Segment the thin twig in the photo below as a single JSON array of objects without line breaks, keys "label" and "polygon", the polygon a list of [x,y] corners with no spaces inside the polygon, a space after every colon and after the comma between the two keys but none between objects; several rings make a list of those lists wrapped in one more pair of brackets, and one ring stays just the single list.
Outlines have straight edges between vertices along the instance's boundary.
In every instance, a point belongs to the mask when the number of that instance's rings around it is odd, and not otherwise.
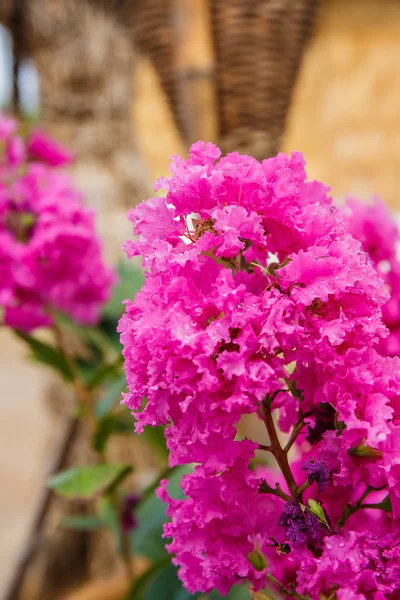
[{"label": "thin twig", "polygon": [[351,503],[347,503],[343,511],[343,514],[337,525],[339,529],[343,527],[348,519],[357,511],[362,508],[362,503],[364,500],[374,489],[366,485],[366,489],[353,506]]},{"label": "thin twig", "polygon": [[286,587],[280,582],[274,576],[269,573],[268,572],[266,576],[268,581],[276,586],[281,594],[286,594],[284,595],[290,596],[299,600],[310,600],[308,596],[304,596],[300,594],[294,590],[290,590],[290,589]]},{"label": "thin twig", "polygon": [[269,494],[274,495],[282,499],[286,502],[287,502],[291,501],[291,497],[287,494],[280,488],[279,484],[277,484],[275,488],[273,488],[264,480],[261,484],[259,490],[260,493],[265,493]]},{"label": "thin twig", "polygon": [[284,451],[286,454],[288,453],[295,442],[299,434],[303,428],[305,424],[305,422],[302,416],[299,416],[299,418],[293,429],[289,439],[285,447],[284,446]]},{"label": "thin twig", "polygon": [[298,488],[297,492],[297,496],[300,500],[301,499],[303,492],[307,489],[313,484],[307,480]]},{"label": "thin twig", "polygon": [[[87,385],[82,381],[76,364],[74,358],[70,353],[64,342],[63,333],[58,323],[55,315],[53,315],[53,329],[58,348],[63,355],[69,366],[72,374],[72,379],[71,383],[77,397],[84,411],[84,419],[87,423],[89,427],[90,435],[94,434],[96,430],[96,421],[93,410],[93,390],[88,389]],[[121,552],[127,575],[129,581],[133,580],[132,556],[129,536],[120,525]],[[111,503],[118,519],[120,518],[120,502],[116,493],[112,493],[110,497]],[[107,464],[107,459],[104,452],[96,450],[98,461],[103,464]]]},{"label": "thin twig", "polygon": [[[132,561],[132,555],[130,537],[121,527],[121,552],[127,576],[129,582],[132,583],[134,578],[134,573]],[[119,513],[118,516],[119,519]]]},{"label": "thin twig", "polygon": [[268,445],[258,444],[258,449],[261,450],[268,452],[272,452],[272,447]]},{"label": "thin twig", "polygon": [[53,317],[53,323],[52,327],[56,344],[58,349],[67,363],[72,375],[71,384],[75,394],[80,403],[84,413],[84,417],[88,424],[89,425],[91,434],[93,434],[96,426],[93,411],[93,395],[81,379],[75,360],[69,351],[65,343],[62,330],[57,320],[56,315],[50,308],[49,310]]},{"label": "thin twig", "polygon": [[[18,562],[15,572],[4,600],[16,600],[22,588],[26,573],[32,559],[53,498],[53,491],[46,487],[38,503],[27,544],[21,558]],[[63,333],[53,313],[53,331],[57,347],[69,366],[72,376],[71,385],[77,398],[83,409],[85,421],[90,429],[90,436],[94,433],[96,426],[93,410],[93,394],[81,379],[77,366],[64,341]],[[79,420],[71,419],[64,439],[49,472],[49,476],[59,472],[64,466],[70,450],[79,430]],[[129,539],[121,527],[121,545],[122,555],[129,582],[133,579],[132,563]],[[119,519],[120,505],[118,497],[114,495],[111,499],[113,507]],[[99,463],[106,463],[106,458],[103,453],[97,452]]]}]

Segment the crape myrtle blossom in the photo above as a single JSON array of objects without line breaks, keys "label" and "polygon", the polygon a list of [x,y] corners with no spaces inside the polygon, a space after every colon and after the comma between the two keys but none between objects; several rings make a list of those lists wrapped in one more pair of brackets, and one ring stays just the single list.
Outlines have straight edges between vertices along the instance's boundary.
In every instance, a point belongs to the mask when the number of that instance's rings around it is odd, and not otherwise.
[{"label": "crape myrtle blossom", "polygon": [[325,549],[320,559],[304,560],[299,576],[299,591],[310,593],[316,597],[331,587],[331,581],[334,580],[338,600],[364,600],[370,598],[377,600],[395,599],[400,597],[399,585],[400,577],[400,533],[392,533],[380,536],[367,532],[348,531],[341,535],[333,535],[326,541]]},{"label": "crape myrtle blossom", "polygon": [[382,308],[384,322],[391,334],[380,342],[380,350],[384,355],[395,356],[400,354],[400,268],[399,251],[400,235],[398,227],[383,202],[376,198],[369,204],[353,198],[349,198],[343,207],[343,211],[350,233],[362,243],[364,249],[370,257],[380,277],[384,279],[390,294],[390,299]]},{"label": "crape myrtle blossom", "polygon": [[33,130],[25,142],[18,133],[16,121],[0,115],[0,303],[4,312],[4,320],[6,324],[17,329],[29,331],[39,326],[51,325],[51,310],[62,311],[81,323],[92,324],[98,319],[101,308],[109,296],[115,274],[103,262],[101,243],[95,232],[93,212],[83,207],[81,195],[74,187],[68,175],[55,167],[67,164],[71,159],[71,154],[41,132]]},{"label": "crape myrtle blossom", "polygon": [[[169,179],[158,180],[156,189],[166,189],[166,196],[151,198],[128,213],[137,237],[124,245],[129,258],[141,254],[146,280],[134,302],[128,301],[119,325],[129,391],[123,400],[134,413],[139,434],[145,426],[164,425],[171,465],[198,464],[182,481],[184,500],[169,499],[166,480],[160,484],[159,496],[169,504],[165,534],[181,579],[190,592],[218,590],[225,595],[234,584],[247,581],[257,592],[269,583],[287,597],[296,596],[297,585],[308,598],[348,597],[340,572],[339,553],[329,555],[329,548],[351,539],[356,553],[363,553],[361,540],[382,536],[383,553],[390,553],[400,512],[400,380],[399,359],[382,356],[376,349],[388,333],[382,321],[382,309],[390,295],[361,244],[349,232],[347,222],[331,202],[326,185],[307,181],[302,154],[280,155],[262,162],[233,152],[222,159],[214,144],[194,143],[187,160],[174,156]],[[397,590],[392,565],[386,577],[384,559],[369,589],[355,579],[352,586],[360,598],[380,598]],[[266,424],[265,445],[238,437],[236,426],[243,415],[254,414]],[[255,467],[252,462],[259,449],[274,457],[269,467]],[[324,569],[323,583],[306,590],[307,578]],[[276,424],[287,434],[285,444]]]}]

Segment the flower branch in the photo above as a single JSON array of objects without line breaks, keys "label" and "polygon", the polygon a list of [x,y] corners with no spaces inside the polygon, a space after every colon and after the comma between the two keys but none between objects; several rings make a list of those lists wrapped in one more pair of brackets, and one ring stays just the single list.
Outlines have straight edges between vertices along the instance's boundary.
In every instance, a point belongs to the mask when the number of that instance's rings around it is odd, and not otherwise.
[{"label": "flower branch", "polygon": [[306,415],[303,415],[300,410],[300,414],[297,422],[294,427],[292,431],[289,439],[287,443],[284,448],[284,452],[287,454],[290,450],[297,439],[299,435],[306,423],[304,419]]},{"label": "flower branch", "polygon": [[261,414],[267,430],[270,440],[271,451],[275,458],[288,486],[291,496],[295,499],[297,496],[297,485],[295,481],[289,465],[286,452],[282,449],[276,430],[271,411],[271,398],[266,398],[261,405]]}]

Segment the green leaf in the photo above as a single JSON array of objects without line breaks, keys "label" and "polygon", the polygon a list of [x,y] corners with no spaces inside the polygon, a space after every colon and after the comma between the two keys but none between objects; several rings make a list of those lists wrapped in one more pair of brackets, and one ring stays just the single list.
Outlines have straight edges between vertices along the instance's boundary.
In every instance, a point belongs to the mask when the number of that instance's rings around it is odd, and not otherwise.
[{"label": "green leaf", "polygon": [[159,482],[165,478],[171,482],[173,479],[173,474],[177,471],[181,472],[182,467],[176,466],[171,467],[167,466],[153,482],[144,489],[141,493],[141,502],[143,503],[153,496],[156,490],[159,486]]},{"label": "green leaf", "polygon": [[111,498],[107,496],[103,496],[97,500],[96,507],[97,515],[104,525],[105,528],[112,532],[113,534],[118,552],[120,555],[122,548],[122,543],[121,534],[120,519],[119,515],[116,511]]},{"label": "green leaf", "polygon": [[183,586],[177,575],[177,569],[172,565],[170,556],[166,556],[164,559],[154,564],[140,577],[135,581],[125,600],[188,600],[198,598],[202,595],[198,593],[194,595],[190,594]]},{"label": "green leaf", "polygon": [[51,477],[48,481],[48,486],[59,494],[67,498],[75,498],[90,499],[96,496],[110,492],[124,478],[132,471],[132,466],[125,464],[112,464],[108,465],[92,465],[72,468]]},{"label": "green leaf", "polygon": [[144,600],[188,600],[198,598],[201,594],[191,595],[183,586],[177,575],[177,568],[169,561],[164,569],[159,571],[154,579],[150,583],[147,588],[143,597]]},{"label": "green leaf", "polygon": [[152,565],[140,576],[135,580],[125,599],[126,600],[142,600],[147,587],[154,577],[159,573],[169,564],[171,560],[169,556],[165,556],[162,560]]},{"label": "green leaf", "polygon": [[115,416],[111,415],[107,415],[97,423],[96,430],[92,437],[92,445],[95,451],[101,453],[103,452],[105,448],[110,437],[115,430]]},{"label": "green leaf", "polygon": [[117,329],[119,320],[121,316],[120,314],[118,317],[102,317],[102,318],[98,325],[102,332],[104,336],[108,338],[114,350],[120,355],[122,351],[122,346],[120,342],[120,335]]},{"label": "green leaf", "polygon": [[211,592],[209,595],[209,600],[221,600],[219,599],[228,600],[250,600],[250,593],[247,587],[242,585],[238,586],[234,586],[226,596],[222,596],[216,591]]},{"label": "green leaf", "polygon": [[116,379],[120,377],[122,372],[123,358],[121,354],[114,363],[101,364],[90,376],[87,384],[89,389],[94,389],[106,380],[109,379]]},{"label": "green leaf", "polygon": [[95,416],[99,419],[105,416],[109,412],[110,412],[114,405],[120,402],[121,398],[122,391],[126,388],[126,378],[124,373],[114,382],[110,386],[105,394],[98,403],[95,409]]},{"label": "green leaf", "polygon": [[110,437],[113,433],[120,434],[134,434],[134,427],[132,418],[128,421],[121,418],[117,415],[108,414],[97,422],[97,426],[92,438],[93,447],[97,452],[102,453],[104,450]]},{"label": "green leaf", "polygon": [[379,505],[380,509],[390,513],[392,512],[392,505],[391,500],[389,495],[387,495],[381,502]]},{"label": "green leaf", "polygon": [[392,505],[391,500],[389,495],[387,495],[380,503],[364,504],[361,505],[361,508],[366,509],[379,509],[389,513],[393,512],[392,511]]},{"label": "green leaf", "polygon": [[54,347],[25,333],[19,331],[15,331],[16,335],[28,345],[35,360],[44,364],[59,372],[66,380],[70,381],[73,379],[73,375],[69,365],[63,354]]},{"label": "green leaf", "polygon": [[145,555],[155,562],[162,560],[167,554],[165,548],[166,540],[162,538],[163,528],[164,523],[167,519],[166,514],[166,505],[155,495],[154,490],[158,485],[160,479],[168,479],[170,483],[168,490],[171,496],[177,498],[183,498],[184,494],[180,487],[180,481],[183,475],[190,472],[194,468],[189,465],[175,468],[172,472],[165,472],[151,485],[150,489],[143,493],[144,500],[137,506],[136,515],[138,525],[131,534],[132,552]]},{"label": "green leaf", "polygon": [[249,554],[248,552],[247,558],[248,560],[257,571],[261,571],[265,569],[267,566],[267,559],[258,546],[256,546]]},{"label": "green leaf", "polygon": [[[165,462],[167,462],[169,454],[166,446],[166,442],[164,433],[166,428],[162,426],[151,427],[153,426],[146,426],[141,435],[145,442],[155,450],[161,459]],[[147,403],[147,398],[143,397],[142,411]]]},{"label": "green leaf", "polygon": [[263,592],[253,592],[251,597],[252,599],[253,600],[274,600],[273,596],[270,595]]},{"label": "green leaf", "polygon": [[[108,413],[117,399],[121,399],[121,389],[125,388],[125,375],[123,378],[115,383],[98,405],[95,412],[97,417],[101,416],[98,427],[94,439],[99,440],[100,446],[103,442],[101,440],[107,441],[110,434],[114,433],[137,435],[135,431],[135,420],[127,409],[116,414]],[[154,427],[149,426],[144,428],[141,438],[155,451],[163,464],[167,464],[168,454],[164,433],[164,427],[160,426]]]},{"label": "green leaf", "polygon": [[106,318],[114,318],[118,319],[122,314],[124,309],[122,302],[126,299],[132,300],[136,294],[141,288],[144,282],[144,278],[143,271],[138,268],[133,267],[128,261],[121,261],[117,267],[117,271],[119,278],[119,283],[114,287],[111,299],[104,308],[103,315]]},{"label": "green leaf", "polygon": [[145,555],[153,561],[157,562],[163,559],[167,554],[165,547],[166,542],[162,537],[164,523],[167,519],[165,512],[165,507],[161,501],[154,495],[137,507],[136,514],[138,525],[131,534],[132,553]]},{"label": "green leaf", "polygon": [[297,388],[296,382],[292,379],[288,379],[287,382],[287,386],[291,392],[292,396],[300,400],[304,400],[303,399],[302,391]]},{"label": "green leaf", "polygon": [[153,427],[147,426],[142,433],[142,437],[146,442],[159,456],[166,463],[168,458],[169,453],[166,446],[166,442],[164,434],[164,427],[160,426]]},{"label": "green leaf", "polygon": [[308,501],[308,505],[310,512],[314,514],[320,523],[324,525],[331,532],[331,528],[326,518],[326,516],[324,510],[320,504],[316,501],[315,500],[310,498]]},{"label": "green leaf", "polygon": [[358,447],[350,448],[347,452],[350,456],[354,456],[366,458],[379,458],[383,456],[381,451],[370,446],[366,445],[362,442]]},{"label": "green leaf", "polygon": [[110,352],[115,353],[115,349],[110,340],[98,326],[94,326],[90,327],[81,325],[73,321],[67,316],[61,313],[57,313],[57,320],[62,328],[64,330],[68,330],[79,338],[96,356],[98,360],[104,360],[105,356]]},{"label": "green leaf", "polygon": [[88,531],[100,529],[104,526],[104,522],[98,517],[94,515],[89,516],[73,515],[68,515],[62,517],[58,525],[60,528],[69,529],[74,529],[84,531]]}]

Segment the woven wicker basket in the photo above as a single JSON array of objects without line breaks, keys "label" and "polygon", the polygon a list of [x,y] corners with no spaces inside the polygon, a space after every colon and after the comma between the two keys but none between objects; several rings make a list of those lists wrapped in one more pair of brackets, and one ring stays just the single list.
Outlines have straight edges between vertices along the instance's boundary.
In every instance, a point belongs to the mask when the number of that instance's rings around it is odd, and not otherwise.
[{"label": "woven wicker basket", "polygon": [[[302,56],[320,0],[208,0],[214,51],[215,74],[214,83],[217,104],[218,141],[224,152],[239,150],[261,159],[275,154],[279,148],[292,93]],[[179,49],[179,13],[185,5],[173,0],[135,0],[137,11],[134,30],[137,43],[141,51],[149,55],[158,73],[182,137],[186,142],[191,120],[196,116],[186,114],[182,82],[177,66],[177,57]]]},{"label": "woven wicker basket", "polygon": [[261,159],[275,154],[279,147],[292,92],[304,47],[313,21],[318,0],[250,0],[246,2],[242,0],[210,0],[216,67],[216,89],[218,96],[220,135],[220,143],[224,151],[240,150]]}]

